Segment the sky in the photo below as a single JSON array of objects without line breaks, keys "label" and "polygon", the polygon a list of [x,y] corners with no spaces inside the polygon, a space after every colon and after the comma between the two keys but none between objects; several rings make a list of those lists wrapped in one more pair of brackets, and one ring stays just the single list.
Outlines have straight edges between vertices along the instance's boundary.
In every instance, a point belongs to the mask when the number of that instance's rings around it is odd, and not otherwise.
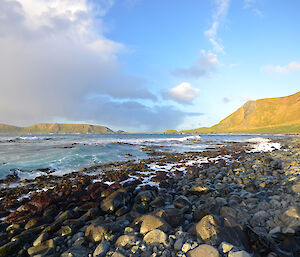
[{"label": "sky", "polygon": [[214,125],[248,101],[262,98],[286,96],[300,91],[300,1],[294,0],[130,0],[0,0],[0,123],[24,126],[42,122],[85,123],[104,125],[116,130],[135,132],[163,131],[167,129],[188,129]]}]

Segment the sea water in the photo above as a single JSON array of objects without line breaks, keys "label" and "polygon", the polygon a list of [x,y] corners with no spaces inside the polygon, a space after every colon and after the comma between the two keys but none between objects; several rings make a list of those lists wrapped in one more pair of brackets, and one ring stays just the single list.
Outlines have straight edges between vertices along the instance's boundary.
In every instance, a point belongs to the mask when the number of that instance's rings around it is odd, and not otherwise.
[{"label": "sea water", "polygon": [[5,178],[6,176],[15,172],[22,178],[33,178],[37,176],[46,174],[40,169],[49,169],[54,171],[53,175],[61,175],[70,172],[76,171],[96,165],[101,164],[118,161],[125,161],[131,159],[139,159],[149,157],[143,149],[146,146],[159,146],[156,150],[168,152],[178,152],[201,151],[221,145],[229,141],[239,142],[243,141],[256,142],[257,151],[267,151],[273,148],[278,148],[281,146],[269,142],[270,135],[197,135],[175,134],[45,134],[23,135],[8,135],[2,134],[0,137],[0,178]]}]

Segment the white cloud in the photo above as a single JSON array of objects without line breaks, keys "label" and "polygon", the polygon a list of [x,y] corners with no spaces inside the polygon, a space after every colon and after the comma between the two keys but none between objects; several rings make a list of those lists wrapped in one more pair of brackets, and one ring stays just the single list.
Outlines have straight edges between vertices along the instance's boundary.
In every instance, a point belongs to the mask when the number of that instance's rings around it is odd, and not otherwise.
[{"label": "white cloud", "polygon": [[295,61],[293,62],[291,62],[285,66],[276,65],[278,66],[272,65],[263,66],[261,70],[268,73],[288,74],[300,71],[300,63]]},{"label": "white cloud", "polygon": [[232,101],[232,98],[228,97],[224,97],[223,100],[225,103],[228,103]]},{"label": "white cloud", "polygon": [[217,66],[220,64],[218,60],[217,55],[209,52],[207,54],[206,52],[202,50],[202,54],[203,56],[198,59],[191,67],[185,68],[180,68],[176,69],[173,73],[173,75],[191,78],[199,78],[199,77],[207,75],[216,70]]},{"label": "white cloud", "polygon": [[240,98],[240,101],[245,102],[253,100],[254,99],[250,96],[244,96]]},{"label": "white cloud", "polygon": [[182,83],[175,87],[169,90],[168,95],[167,93],[167,98],[170,98],[178,102],[185,104],[189,104],[197,97],[199,93],[199,89],[197,88],[193,88],[190,83],[186,82],[182,82]]},{"label": "white cloud", "polygon": [[[134,131],[158,129],[168,125],[161,120],[161,116],[170,123],[170,127],[175,127],[181,122],[187,114],[169,106],[160,106],[152,102],[158,99],[147,89],[145,79],[124,74],[117,55],[126,48],[122,43],[113,41],[103,34],[106,29],[102,19],[114,2],[110,0],[99,0],[95,1],[83,0],[0,0],[0,67],[1,71],[0,82],[0,123],[7,123],[19,125],[28,125],[42,121],[46,122],[58,120],[86,121],[100,124],[116,126],[124,129],[128,128]],[[157,106],[152,109],[145,105],[140,103],[140,99],[147,99]],[[152,120],[144,118],[148,115]]]},{"label": "white cloud", "polygon": [[215,0],[216,9],[212,17],[213,21],[211,27],[203,33],[205,34],[205,35],[213,46],[214,51],[224,53],[224,47],[220,38],[218,38],[217,33],[220,26],[220,23],[223,21],[227,14],[231,0]]}]

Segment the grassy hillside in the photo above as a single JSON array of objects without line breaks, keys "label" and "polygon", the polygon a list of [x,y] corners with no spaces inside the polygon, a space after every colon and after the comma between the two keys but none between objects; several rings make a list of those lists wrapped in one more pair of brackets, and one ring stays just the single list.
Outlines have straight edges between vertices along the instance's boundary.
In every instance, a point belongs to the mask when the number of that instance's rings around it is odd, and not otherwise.
[{"label": "grassy hillside", "polygon": [[293,95],[284,97],[262,99],[255,101],[249,101],[246,103],[236,111],[227,117],[218,124],[208,128],[201,128],[182,131],[184,133],[300,133],[300,92]]},{"label": "grassy hillside", "polygon": [[171,129],[169,130],[164,131],[165,134],[175,134],[179,132],[176,130]]},{"label": "grassy hillside", "polygon": [[39,123],[41,124],[36,124],[31,126],[20,128],[22,127],[18,127],[2,124],[0,124],[0,133],[110,133],[114,132],[110,129],[104,126],[91,125],[87,124],[70,124],[48,123]]},{"label": "grassy hillside", "polygon": [[17,133],[21,131],[22,129],[22,128],[14,126],[4,124],[0,124],[0,133]]}]

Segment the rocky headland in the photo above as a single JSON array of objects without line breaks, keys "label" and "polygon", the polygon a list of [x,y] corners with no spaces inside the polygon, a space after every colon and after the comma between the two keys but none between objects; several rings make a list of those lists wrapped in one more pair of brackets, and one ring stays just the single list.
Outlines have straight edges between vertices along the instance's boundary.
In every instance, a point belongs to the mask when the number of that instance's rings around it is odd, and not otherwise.
[{"label": "rocky headland", "polygon": [[252,144],[230,142],[223,146],[201,152],[175,153],[166,153],[149,148],[145,149],[153,156],[149,159],[107,164],[93,167],[59,177],[50,174],[30,180],[20,181],[16,173],[1,181],[0,200],[0,256],[91,256],[96,257],[105,256],[120,257],[125,256],[204,257],[293,256],[300,256],[300,176],[300,137],[284,137],[275,141],[282,147],[271,152],[252,152]]}]

